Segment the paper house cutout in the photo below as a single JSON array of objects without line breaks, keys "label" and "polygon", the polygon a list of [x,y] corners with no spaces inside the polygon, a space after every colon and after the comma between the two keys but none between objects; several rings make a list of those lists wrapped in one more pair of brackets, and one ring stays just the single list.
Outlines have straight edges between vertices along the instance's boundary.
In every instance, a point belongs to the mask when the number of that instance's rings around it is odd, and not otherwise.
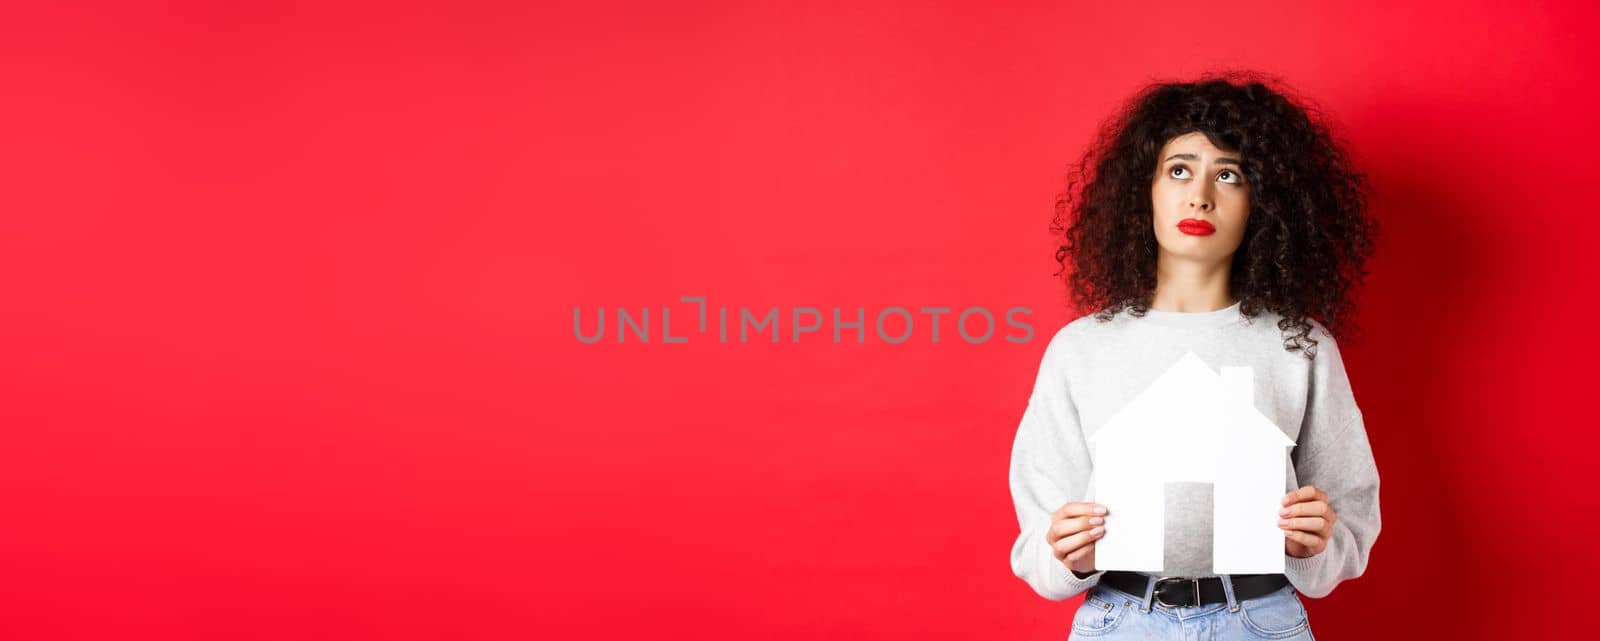
[{"label": "paper house cutout", "polygon": [[1096,570],[1125,570],[1161,573],[1164,568],[1165,485],[1174,482],[1212,482],[1214,501],[1213,571],[1218,574],[1273,573],[1284,572],[1284,536],[1276,521],[1285,489],[1287,448],[1295,443],[1253,405],[1254,375],[1249,367],[1223,367],[1219,375],[1191,351],[1182,357],[1087,439],[1095,451],[1093,501],[1106,506],[1105,536],[1096,543],[1095,562]]}]

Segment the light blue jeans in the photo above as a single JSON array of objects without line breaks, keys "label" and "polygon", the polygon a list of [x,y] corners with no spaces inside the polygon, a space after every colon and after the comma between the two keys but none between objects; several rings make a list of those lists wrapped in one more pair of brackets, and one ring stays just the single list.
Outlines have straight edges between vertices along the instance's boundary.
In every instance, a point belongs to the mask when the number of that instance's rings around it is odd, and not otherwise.
[{"label": "light blue jeans", "polygon": [[1272,639],[1314,640],[1305,608],[1292,585],[1286,585],[1274,592],[1244,601],[1235,599],[1231,580],[1223,574],[1223,586],[1228,602],[1187,607],[1170,607],[1153,599],[1153,581],[1146,589],[1146,594],[1136,595],[1098,583],[1089,590],[1074,617],[1069,640],[1169,639],[1175,641],[1222,641]]}]

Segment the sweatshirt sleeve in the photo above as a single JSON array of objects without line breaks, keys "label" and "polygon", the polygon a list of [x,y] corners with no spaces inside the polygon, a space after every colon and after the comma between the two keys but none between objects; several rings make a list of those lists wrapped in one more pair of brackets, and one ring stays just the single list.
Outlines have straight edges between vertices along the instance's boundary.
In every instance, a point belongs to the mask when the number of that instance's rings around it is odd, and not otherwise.
[{"label": "sweatshirt sleeve", "polygon": [[1306,559],[1286,555],[1285,573],[1297,590],[1309,598],[1327,597],[1340,582],[1361,576],[1366,569],[1371,551],[1381,527],[1379,504],[1379,477],[1360,409],[1354,399],[1338,348],[1332,337],[1318,326],[1318,353],[1314,362],[1306,414],[1295,451],[1295,471],[1299,486],[1311,485],[1325,492],[1337,518],[1325,550]]},{"label": "sweatshirt sleeve", "polygon": [[1080,580],[1065,564],[1055,557],[1045,538],[1053,512],[1067,502],[1083,500],[1090,477],[1091,461],[1075,408],[1069,395],[1062,367],[1064,329],[1054,338],[1046,349],[1033,390],[1017,430],[1011,453],[1009,484],[1020,528],[1009,556],[1013,573],[1028,584],[1037,594],[1051,601],[1061,601],[1085,591],[1097,583],[1103,572],[1096,572]]}]

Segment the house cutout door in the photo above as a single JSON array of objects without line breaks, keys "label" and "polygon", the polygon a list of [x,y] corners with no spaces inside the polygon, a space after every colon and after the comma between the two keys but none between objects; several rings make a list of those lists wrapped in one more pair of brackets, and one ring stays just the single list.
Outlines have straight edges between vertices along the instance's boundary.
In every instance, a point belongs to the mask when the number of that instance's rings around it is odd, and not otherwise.
[{"label": "house cutout door", "polygon": [[1166,482],[1164,492],[1165,514],[1163,556],[1163,574],[1177,576],[1205,576],[1211,574],[1213,551],[1214,484],[1209,482],[1179,482]]}]

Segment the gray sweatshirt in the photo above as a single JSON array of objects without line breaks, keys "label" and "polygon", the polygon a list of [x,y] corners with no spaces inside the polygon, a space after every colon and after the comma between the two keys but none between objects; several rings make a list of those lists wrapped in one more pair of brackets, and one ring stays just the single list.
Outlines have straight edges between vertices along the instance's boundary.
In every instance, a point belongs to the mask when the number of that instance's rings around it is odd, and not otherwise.
[{"label": "gray sweatshirt", "polygon": [[[1284,349],[1278,316],[1267,312],[1253,319],[1243,318],[1237,304],[1219,311],[1192,313],[1151,310],[1141,319],[1123,311],[1107,322],[1086,315],[1061,328],[1048,343],[1012,448],[1009,484],[1020,528],[1010,556],[1013,573],[1044,598],[1059,602],[1096,585],[1103,571],[1081,579],[1053,556],[1045,538],[1053,512],[1067,502],[1092,500],[1094,454],[1085,440],[1189,350],[1211,367],[1244,366],[1254,368],[1254,405],[1297,444],[1289,449],[1284,492],[1309,484],[1326,492],[1337,518],[1326,550],[1308,558],[1285,557],[1285,573],[1298,592],[1315,599],[1328,595],[1339,582],[1362,575],[1380,529],[1379,478],[1360,411],[1353,397],[1337,344],[1320,323],[1313,322],[1312,337],[1318,340],[1315,360]],[[1167,485],[1163,576],[1212,577],[1211,485],[1175,483]]]}]

